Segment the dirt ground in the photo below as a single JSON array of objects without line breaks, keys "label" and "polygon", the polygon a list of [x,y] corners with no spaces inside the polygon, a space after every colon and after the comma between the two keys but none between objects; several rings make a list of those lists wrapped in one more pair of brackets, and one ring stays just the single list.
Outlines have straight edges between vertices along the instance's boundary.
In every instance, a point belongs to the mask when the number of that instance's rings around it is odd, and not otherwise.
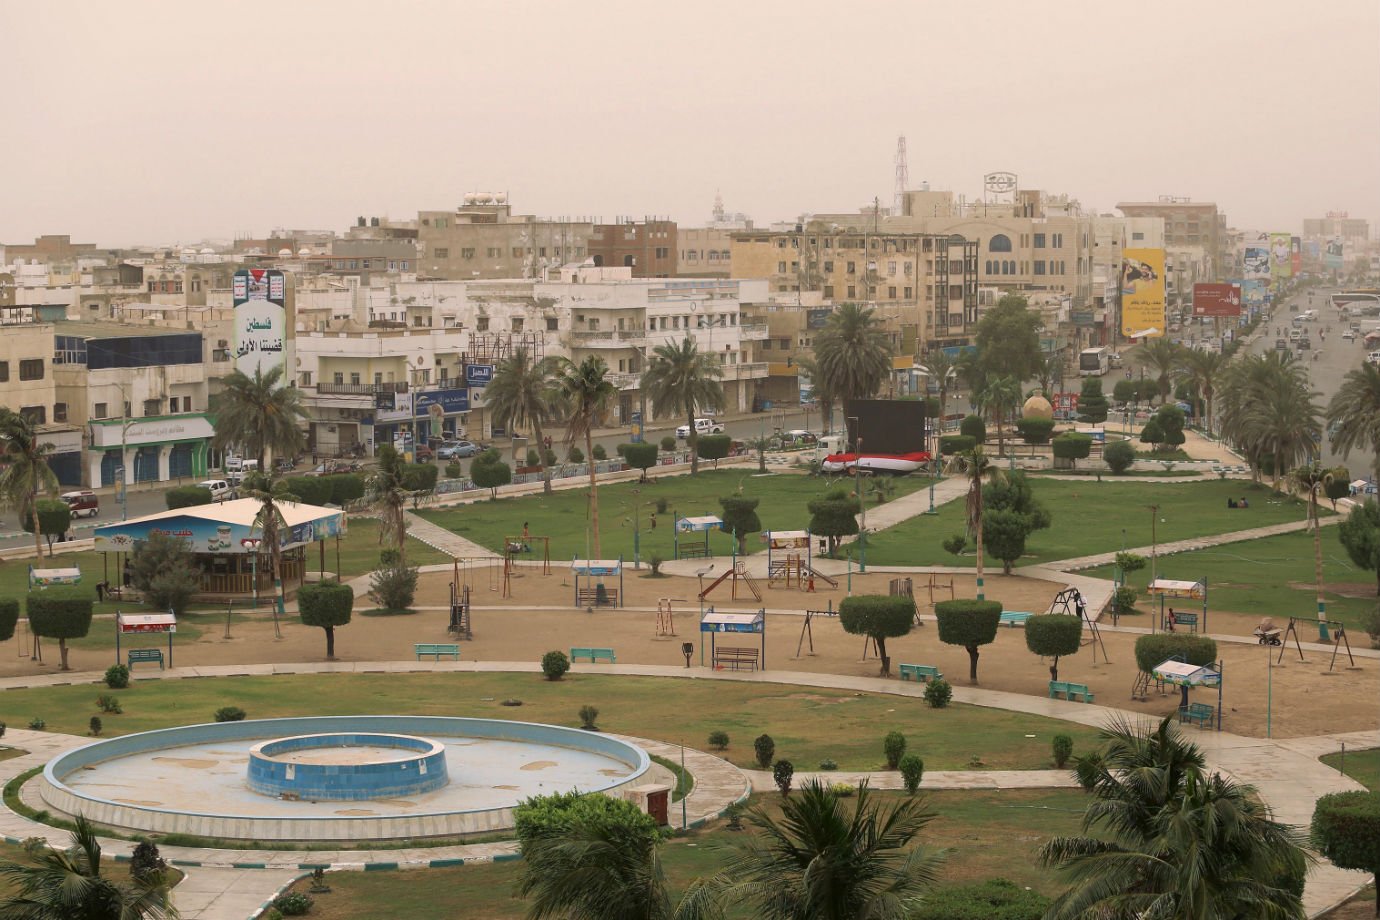
[{"label": "dirt ground", "polygon": [[[549,577],[531,569],[513,581],[513,597],[504,600],[481,573],[472,592],[474,640],[462,644],[461,655],[467,660],[536,661],[545,650],[582,646],[614,647],[619,663],[684,666],[681,643],[696,643],[694,663],[698,667],[697,583],[688,578],[651,579],[629,574],[624,581],[629,606],[655,607],[658,597],[675,597],[675,637],[657,637],[655,613],[602,609],[592,613],[573,609],[573,581],[568,569],[555,568]],[[1273,680],[1273,736],[1281,738],[1374,728],[1374,701],[1380,694],[1380,661],[1357,658],[1358,669],[1350,669],[1344,655],[1330,673],[1327,653],[1287,650],[1282,663],[1267,669],[1280,653],[1260,646],[1223,643],[1225,730],[1246,735],[1264,735],[1268,678]],[[417,605],[431,608],[401,618],[361,616],[367,601],[359,600],[353,622],[337,630],[336,651],[341,660],[411,660],[413,642],[447,641],[449,573],[422,575]],[[176,643],[177,665],[210,665],[310,661],[324,658],[324,634],[289,617],[283,622],[283,639],[274,640],[270,618],[262,613],[254,620],[237,622],[228,641],[219,627],[206,627],[200,639]],[[874,656],[863,659],[864,639],[843,633],[835,616],[812,621],[814,653],[795,657],[804,617],[784,613],[768,615],[766,662],[769,668],[875,676],[879,666]],[[1102,631],[1110,664],[1088,646],[1059,662],[1059,678],[1087,684],[1103,704],[1161,717],[1177,709],[1179,694],[1152,694],[1146,703],[1129,699],[1135,674],[1134,635]],[[1048,666],[1025,649],[1023,629],[1001,628],[994,644],[982,648],[979,669],[981,687],[1044,696],[1049,678]],[[968,657],[964,649],[939,643],[933,622],[887,644],[892,661],[937,665],[955,685],[967,685]],[[763,589],[761,603],[741,589],[735,602],[727,582],[708,598],[721,608],[824,609],[846,596],[844,583],[810,596],[795,589]],[[1062,584],[991,574],[986,595],[1013,610],[1043,611]],[[1259,619],[1213,611],[1208,624],[1212,631],[1249,634]],[[113,651],[75,648],[70,655],[74,670],[103,669],[112,659]],[[45,667],[0,653],[0,676],[52,670],[56,654]],[[886,592],[891,575],[853,575],[854,593]],[[975,588],[972,576],[953,576],[958,597],[973,597]],[[931,611],[923,581],[917,580],[917,598],[923,613]],[[1216,703],[1216,692],[1197,691],[1193,700]],[[1129,618],[1126,625],[1149,626],[1146,615]]]}]

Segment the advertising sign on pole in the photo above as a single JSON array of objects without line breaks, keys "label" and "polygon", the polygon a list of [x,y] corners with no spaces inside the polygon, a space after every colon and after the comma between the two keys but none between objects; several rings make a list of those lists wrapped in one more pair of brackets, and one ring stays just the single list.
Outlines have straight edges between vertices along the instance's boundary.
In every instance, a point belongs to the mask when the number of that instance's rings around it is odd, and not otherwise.
[{"label": "advertising sign on pole", "polygon": [[1163,249],[1124,249],[1121,276],[1122,335],[1135,338],[1159,337],[1165,334],[1165,254]]},{"label": "advertising sign on pole", "polygon": [[295,341],[294,288],[292,276],[282,271],[261,269],[241,269],[234,274],[232,281],[232,294],[235,360],[235,369],[251,377],[257,372],[266,374],[275,366],[282,370],[284,383],[291,384]]},{"label": "advertising sign on pole", "polygon": [[1228,283],[1195,283],[1193,289],[1193,315],[1197,317],[1234,317],[1240,315],[1242,304],[1242,292],[1239,287]]},{"label": "advertising sign on pole", "polygon": [[1290,233],[1270,233],[1270,272],[1273,279],[1286,279],[1292,276],[1292,239]]}]

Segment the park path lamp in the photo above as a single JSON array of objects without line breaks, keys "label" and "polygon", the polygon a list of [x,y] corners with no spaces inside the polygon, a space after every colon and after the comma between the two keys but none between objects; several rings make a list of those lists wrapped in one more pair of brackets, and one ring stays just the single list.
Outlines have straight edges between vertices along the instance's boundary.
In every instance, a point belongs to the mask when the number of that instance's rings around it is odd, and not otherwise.
[{"label": "park path lamp", "polygon": [[252,573],[252,586],[253,608],[257,610],[259,600],[258,595],[257,561],[258,555],[258,549],[262,542],[260,538],[241,538],[241,545],[251,553]]},{"label": "park path lamp", "polygon": [[1151,513],[1152,535],[1151,572],[1150,580],[1153,584],[1157,577],[1157,525],[1160,505],[1156,504],[1146,506]]},{"label": "park path lamp", "polygon": [[866,500],[861,487],[861,471],[860,464],[863,440],[860,431],[860,421],[858,417],[845,417],[854,422],[855,457],[854,464],[854,474],[855,492],[859,499],[860,507],[859,559],[859,573],[866,573],[866,543],[867,539],[866,518]]}]

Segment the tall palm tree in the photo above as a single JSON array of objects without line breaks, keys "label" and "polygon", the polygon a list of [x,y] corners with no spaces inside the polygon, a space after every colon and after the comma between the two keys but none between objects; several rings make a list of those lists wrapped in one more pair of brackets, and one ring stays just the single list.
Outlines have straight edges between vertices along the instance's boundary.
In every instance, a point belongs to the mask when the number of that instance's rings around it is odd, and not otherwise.
[{"label": "tall palm tree", "polygon": [[1165,338],[1153,338],[1147,340],[1133,350],[1132,357],[1138,362],[1155,372],[1162,403],[1167,402],[1170,394],[1171,381],[1180,363],[1181,346]]},{"label": "tall palm tree", "polygon": [[566,432],[567,445],[573,445],[581,438],[585,444],[585,455],[589,469],[590,491],[589,499],[593,558],[602,558],[601,553],[596,467],[593,455],[592,433],[598,421],[617,392],[615,386],[607,379],[608,367],[598,356],[589,356],[578,365],[568,359],[562,359],[556,386],[569,413]]},{"label": "tall palm tree", "polygon": [[982,490],[984,481],[996,482],[1002,478],[1001,470],[996,466],[981,446],[975,446],[972,450],[955,454],[952,463],[953,468],[967,479],[969,485],[966,502],[966,510],[968,531],[976,537],[976,591],[978,600],[985,600],[984,583],[983,512]]},{"label": "tall palm tree", "polygon": [[166,879],[160,871],[133,876],[128,884],[121,884],[102,874],[101,849],[94,828],[83,815],[77,815],[71,837],[73,846],[66,850],[48,850],[29,863],[0,863],[0,878],[7,880],[11,893],[0,902],[0,920],[151,920],[176,920],[178,913],[171,903]]},{"label": "tall palm tree", "polygon": [[1374,457],[1376,478],[1380,480],[1380,365],[1366,363],[1346,374],[1341,385],[1334,393],[1327,409],[1326,419],[1333,431],[1332,446],[1346,459],[1356,447],[1369,449]]},{"label": "tall palm tree", "polygon": [[41,441],[41,436],[27,417],[4,407],[0,407],[0,454],[6,462],[0,473],[0,502],[22,514],[28,514],[31,519],[37,559],[43,559],[43,544],[37,506],[39,495],[53,495],[58,489],[57,478],[48,465],[47,459],[53,449],[53,444]]},{"label": "tall palm tree", "polygon": [[256,531],[262,534],[262,543],[267,545],[274,582],[274,625],[276,638],[281,638],[279,617],[285,613],[285,589],[282,577],[282,544],[291,533],[282,512],[282,503],[295,503],[300,500],[282,480],[276,480],[266,473],[259,473],[247,480],[247,496],[260,502],[260,507],[251,526],[251,533]]},{"label": "tall palm tree", "polygon": [[937,432],[942,432],[943,421],[947,413],[947,396],[958,374],[958,359],[938,348],[931,350],[925,357],[925,366],[929,373],[928,381],[936,386],[940,405],[939,420],[933,429]]},{"label": "tall palm tree", "polygon": [[223,379],[223,390],[216,397],[216,424],[211,446],[217,451],[240,446],[257,459],[260,471],[265,471],[269,453],[282,457],[294,457],[304,449],[305,438],[301,425],[307,417],[298,388],[283,382],[283,368],[275,365],[266,374],[256,367],[253,377],[235,369]]},{"label": "tall palm tree", "polygon": [[1316,597],[1318,616],[1320,623],[1326,621],[1322,552],[1318,511],[1318,497],[1334,480],[1334,471],[1315,462],[1292,470],[1289,477],[1291,485],[1307,494],[1307,513],[1314,544]]},{"label": "tall palm tree", "polygon": [[1180,379],[1193,384],[1205,404],[1199,408],[1203,410],[1204,427],[1210,435],[1213,427],[1213,402],[1215,389],[1222,377],[1228,361],[1222,353],[1188,348],[1181,353],[1180,368]]},{"label": "tall palm tree", "polygon": [[537,451],[542,460],[543,491],[549,495],[552,491],[549,471],[545,462],[545,440],[542,425],[556,416],[553,394],[555,373],[559,363],[552,356],[535,361],[527,348],[516,348],[510,356],[501,361],[485,391],[485,405],[492,413],[496,421],[512,430],[512,426],[531,426],[536,441]]},{"label": "tall palm tree", "polygon": [[804,374],[810,378],[813,386],[813,395],[820,407],[823,428],[825,435],[832,432],[832,414],[839,397],[829,388],[829,382],[821,376],[816,360],[809,356],[800,356],[794,359],[795,363]]},{"label": "tall palm tree", "polygon": [[1009,415],[1013,415],[1021,400],[1020,384],[1014,377],[1004,375],[993,378],[989,381],[986,388],[979,396],[980,404],[993,418],[996,424],[999,443],[998,448],[998,456],[1005,456],[1005,430],[1002,423]]},{"label": "tall palm tree", "polygon": [[891,345],[873,309],[854,304],[842,304],[829,318],[825,326],[815,338],[816,365],[820,376],[836,399],[843,401],[874,397],[891,373]]},{"label": "tall palm tree", "polygon": [[686,894],[680,913],[688,917],[714,916],[717,912],[704,906],[749,903],[752,917],[780,920],[903,920],[920,904],[924,892],[935,884],[944,857],[916,844],[916,840],[934,816],[922,797],[907,797],[886,806],[876,801],[865,782],[859,786],[856,800],[844,799],[819,780],[810,780],[799,792],[781,801],[781,817],[777,820],[759,806],[748,812],[748,821],[759,831],[737,846],[732,868],[717,878],[696,882]]},{"label": "tall palm tree", "polygon": [[1275,490],[1279,492],[1285,470],[1306,460],[1317,451],[1321,441],[1321,409],[1316,402],[1318,395],[1304,384],[1286,377],[1278,377],[1256,391],[1254,401],[1245,414],[1246,438],[1259,445],[1263,454],[1272,457],[1272,472]]},{"label": "tall palm tree", "polygon": [[1202,918],[1271,918],[1299,920],[1304,916],[1299,892],[1308,861],[1299,831],[1275,822],[1252,788],[1206,772],[1203,754],[1196,746],[1185,741],[1168,718],[1148,730],[1117,720],[1102,732],[1110,741],[1100,763],[1089,766],[1094,802],[1086,809],[1082,828],[1098,835],[1055,838],[1040,848],[1038,858],[1043,865],[1061,869],[1072,882],[1044,915],[1051,920],[1163,918],[1167,920],[1198,920]]},{"label": "tall palm tree", "polygon": [[724,394],[720,381],[723,371],[715,355],[700,352],[695,341],[687,334],[679,345],[669,341],[655,348],[651,359],[641,378],[640,385],[651,397],[653,413],[657,415],[684,415],[687,420],[688,432],[687,444],[691,452],[691,475],[698,473],[697,434],[694,421],[699,410],[708,409],[721,410],[724,405]]},{"label": "tall palm tree", "polygon": [[406,482],[406,464],[401,455],[390,445],[385,445],[378,450],[376,468],[365,480],[365,501],[375,509],[379,517],[379,544],[389,542],[396,549],[400,565],[405,566],[407,520],[406,515],[406,506],[411,494]]}]

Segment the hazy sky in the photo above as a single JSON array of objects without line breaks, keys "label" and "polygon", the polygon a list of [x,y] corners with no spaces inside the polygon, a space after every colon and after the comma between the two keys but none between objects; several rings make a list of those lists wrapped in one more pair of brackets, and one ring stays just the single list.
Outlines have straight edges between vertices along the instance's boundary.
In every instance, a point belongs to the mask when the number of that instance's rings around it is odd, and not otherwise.
[{"label": "hazy sky", "polygon": [[727,206],[764,222],[891,199],[896,137],[908,137],[911,184],[977,194],[984,171],[1018,172],[1022,186],[1070,193],[1086,206],[1109,211],[1117,201],[1171,194],[1218,202],[1235,227],[1300,230],[1300,219],[1337,209],[1380,219],[1380,4],[1373,0],[1161,0],[1156,3],[1006,0],[726,2],[410,2],[403,0],[202,3],[0,0],[5,139],[0,145],[0,242],[22,242],[44,232],[110,245],[263,234],[273,227],[343,229],[359,214],[415,218],[417,210],[454,207],[468,190],[508,191],[517,212],[550,215],[666,215],[693,225],[705,221],[718,188]]}]

